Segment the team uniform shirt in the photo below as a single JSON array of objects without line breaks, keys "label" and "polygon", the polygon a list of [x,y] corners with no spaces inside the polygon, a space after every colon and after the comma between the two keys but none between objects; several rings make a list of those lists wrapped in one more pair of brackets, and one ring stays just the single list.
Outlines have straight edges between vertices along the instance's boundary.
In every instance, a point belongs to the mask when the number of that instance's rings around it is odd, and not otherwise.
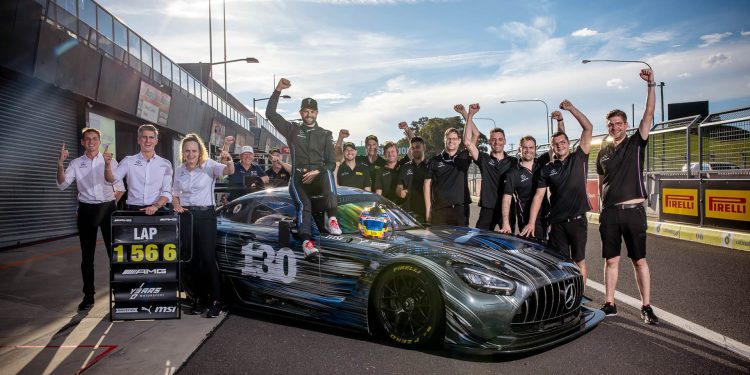
[{"label": "team uniform shirt", "polygon": [[[64,174],[65,178],[62,184],[58,183],[57,186],[60,190],[64,190],[75,181],[78,192],[78,201],[89,204],[98,204],[108,202],[115,200],[114,190],[124,192],[125,188],[121,181],[117,181],[113,184],[106,181],[104,177],[104,159],[102,154],[98,153],[92,160],[85,154],[71,161],[65,170]],[[112,159],[111,163],[112,169],[116,169],[118,165],[116,161]]]},{"label": "team uniform shirt", "polygon": [[355,161],[357,165],[368,169],[369,174],[371,179],[371,186],[375,186],[376,180],[376,175],[378,170],[383,167],[387,164],[386,160],[379,155],[376,158],[374,162],[370,162],[368,156],[364,155],[365,156],[360,155],[355,157]]},{"label": "team uniform shirt", "polygon": [[544,188],[549,187],[551,208],[549,220],[551,224],[559,223],[583,214],[591,210],[586,189],[588,165],[588,156],[580,147],[570,154],[563,161],[555,160],[543,166],[537,181],[537,188]]},{"label": "team uniform shirt", "polygon": [[142,153],[134,155],[127,156],[123,159],[114,171],[114,176],[116,181],[121,181],[126,177],[128,181],[128,193],[127,204],[137,206],[145,206],[153,204],[160,196],[166,197],[171,203],[172,166],[171,162],[155,154],[152,158],[148,160],[144,158]]},{"label": "team uniform shirt", "polygon": [[602,177],[602,203],[604,208],[633,199],[646,197],[642,172],[647,140],[643,140],[638,129],[634,134],[623,140],[619,145],[615,146],[613,142],[608,143],[602,148],[597,157],[597,172]]},{"label": "team uniform shirt", "polygon": [[262,168],[256,164],[251,164],[249,168],[245,169],[240,162],[235,162],[235,172],[228,176],[228,182],[232,184],[244,186],[246,176],[259,177],[266,176],[266,172]]},{"label": "team uniform shirt", "polygon": [[420,164],[410,161],[404,164],[399,170],[399,182],[407,192],[406,197],[402,205],[407,211],[415,213],[423,219],[425,214],[424,185],[424,181],[428,173],[428,164],[427,160],[423,160]]},{"label": "team uniform shirt", "polygon": [[487,153],[479,152],[478,159],[473,162],[480,168],[482,178],[479,207],[495,209],[500,207],[502,195],[504,178],[506,173],[518,164],[518,159],[509,157],[504,151],[504,157],[499,159]]},{"label": "team uniform shirt", "polygon": [[201,166],[188,170],[184,164],[179,166],[175,172],[173,188],[172,193],[174,197],[178,197],[181,206],[212,206],[215,204],[214,193],[216,178],[223,175],[226,165],[210,159],[208,159]]},{"label": "team uniform shirt", "polygon": [[377,170],[374,188],[373,190],[380,189],[382,190],[382,195],[395,203],[400,204],[403,200],[396,195],[396,187],[399,182],[399,164],[396,164],[394,168],[392,169],[385,166]]},{"label": "team uniform shirt", "polygon": [[353,171],[345,162],[339,166],[337,174],[337,181],[339,186],[347,186],[362,189],[372,186],[371,183],[370,169],[362,164],[356,163]]},{"label": "team uniform shirt", "polygon": [[[543,165],[536,159],[534,159],[531,171],[525,167],[519,162],[506,173],[504,181],[504,194],[511,195],[515,198],[518,217],[523,218],[520,221],[523,225],[528,224],[532,201],[537,189],[538,180],[538,176]],[[543,203],[538,217],[541,219],[547,216],[549,208],[548,198],[545,193],[543,199]]]},{"label": "team uniform shirt", "polygon": [[274,187],[287,186],[290,180],[290,174],[282,167],[278,173],[273,171],[273,166],[265,171],[265,173],[269,178],[269,185]]},{"label": "team uniform shirt", "polygon": [[432,205],[433,210],[456,205],[462,205],[470,203],[470,198],[468,186],[468,171],[471,161],[468,151],[464,149],[451,156],[445,151],[431,158],[428,163],[428,173],[425,179],[431,179]]}]

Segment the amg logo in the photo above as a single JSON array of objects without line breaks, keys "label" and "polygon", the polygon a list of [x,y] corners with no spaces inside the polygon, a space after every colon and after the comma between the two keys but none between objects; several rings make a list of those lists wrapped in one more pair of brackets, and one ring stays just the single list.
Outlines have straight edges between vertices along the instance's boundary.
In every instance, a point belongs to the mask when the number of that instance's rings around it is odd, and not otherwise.
[{"label": "amg logo", "polygon": [[709,197],[709,210],[714,211],[726,213],[734,213],[745,214],[747,207],[747,202],[746,198],[740,197]]},{"label": "amg logo", "polygon": [[695,206],[695,197],[688,195],[680,195],[670,194],[665,196],[665,206],[671,208],[684,209],[688,209],[692,210]]},{"label": "amg logo", "polygon": [[176,312],[176,306],[157,306],[154,312],[157,313],[172,313]]},{"label": "amg logo", "polygon": [[159,268],[155,269],[126,269],[122,271],[122,275],[138,275],[159,274],[165,274],[167,273],[166,269],[162,268]]}]

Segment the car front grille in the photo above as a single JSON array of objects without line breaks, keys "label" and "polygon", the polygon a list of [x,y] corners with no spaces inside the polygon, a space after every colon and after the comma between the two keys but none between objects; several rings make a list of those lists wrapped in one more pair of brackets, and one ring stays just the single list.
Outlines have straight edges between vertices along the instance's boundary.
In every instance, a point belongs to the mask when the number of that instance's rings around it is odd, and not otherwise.
[{"label": "car front grille", "polygon": [[523,302],[515,315],[511,324],[513,329],[522,331],[535,330],[545,330],[557,326],[563,325],[578,315],[583,291],[583,284],[581,275],[543,286],[537,289]]}]

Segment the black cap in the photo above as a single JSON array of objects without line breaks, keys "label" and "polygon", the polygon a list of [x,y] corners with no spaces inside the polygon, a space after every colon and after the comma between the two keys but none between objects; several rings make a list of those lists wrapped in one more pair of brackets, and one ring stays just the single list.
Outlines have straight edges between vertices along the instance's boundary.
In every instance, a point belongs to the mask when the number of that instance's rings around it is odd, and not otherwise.
[{"label": "black cap", "polygon": [[306,98],[302,100],[300,109],[311,109],[316,111],[318,110],[317,101],[311,98]]},{"label": "black cap", "polygon": [[345,149],[348,147],[350,147],[355,150],[356,150],[356,147],[354,143],[352,142],[345,142],[342,148]]}]

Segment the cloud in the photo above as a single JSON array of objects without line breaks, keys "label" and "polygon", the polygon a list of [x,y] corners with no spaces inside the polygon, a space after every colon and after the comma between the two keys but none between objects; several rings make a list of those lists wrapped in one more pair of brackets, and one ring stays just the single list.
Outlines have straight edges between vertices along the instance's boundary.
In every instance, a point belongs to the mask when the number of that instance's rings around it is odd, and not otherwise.
[{"label": "cloud", "polygon": [[716,33],[704,35],[699,38],[704,42],[698,47],[707,47],[720,42],[723,39],[729,36],[733,35],[733,33],[729,32],[726,32],[722,33]]},{"label": "cloud", "polygon": [[744,30],[740,32],[740,35],[744,37],[745,36],[750,36],[750,31],[744,31]]},{"label": "cloud", "polygon": [[679,74],[678,77],[681,78],[688,78],[692,76],[692,74],[688,72],[686,72]]},{"label": "cloud", "polygon": [[652,46],[652,45],[671,41],[674,37],[674,33],[669,31],[654,31],[652,32],[647,32],[629,39],[628,42],[628,47],[635,49],[639,49]]},{"label": "cloud", "polygon": [[570,34],[575,37],[585,37],[594,36],[598,34],[599,33],[598,31],[586,28],[585,28],[577,30]]},{"label": "cloud", "polygon": [[727,63],[730,59],[730,56],[728,56],[723,53],[719,53],[711,56],[704,60],[702,64],[704,67],[711,68]]},{"label": "cloud", "polygon": [[629,86],[625,86],[623,80],[619,78],[614,78],[607,81],[606,84],[607,87],[615,87],[619,89],[627,89],[628,87]]}]

